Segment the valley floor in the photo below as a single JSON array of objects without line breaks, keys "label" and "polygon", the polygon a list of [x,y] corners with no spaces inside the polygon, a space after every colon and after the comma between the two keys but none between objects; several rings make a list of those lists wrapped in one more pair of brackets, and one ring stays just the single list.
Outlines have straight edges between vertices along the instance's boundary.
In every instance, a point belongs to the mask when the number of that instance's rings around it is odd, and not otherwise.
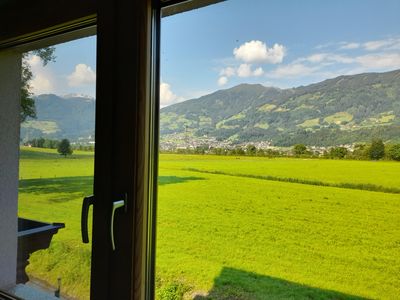
[{"label": "valley floor", "polygon": [[[400,162],[382,162],[285,159],[183,155],[160,155],[160,165],[157,232],[157,299],[195,298],[200,299],[362,299],[366,298],[395,299],[400,293],[400,198],[395,189],[400,186]],[[80,212],[82,197],[92,193],[93,155],[82,152],[65,159],[50,151],[21,149],[21,157],[19,215],[43,221],[66,223],[66,228],[55,235],[50,250],[38,252],[32,256],[29,271],[35,276],[55,284],[58,276],[62,276],[64,293],[84,299],[88,296],[90,260],[90,245],[82,244],[80,238]],[[375,187],[386,187],[383,192]],[[350,190],[345,184],[351,184]]]}]

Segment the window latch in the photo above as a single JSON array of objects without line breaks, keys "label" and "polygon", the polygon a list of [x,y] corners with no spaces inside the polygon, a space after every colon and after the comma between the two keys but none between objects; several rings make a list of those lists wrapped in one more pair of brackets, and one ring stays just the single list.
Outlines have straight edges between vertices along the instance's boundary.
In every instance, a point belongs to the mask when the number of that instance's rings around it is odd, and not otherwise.
[{"label": "window latch", "polygon": [[111,240],[112,250],[115,251],[116,247],[115,248],[114,230],[114,219],[115,211],[120,208],[123,207],[125,208],[125,212],[127,208],[126,203],[127,199],[127,195],[125,192],[125,196],[123,200],[120,200],[113,202],[112,208],[111,219],[111,225],[110,230]]}]

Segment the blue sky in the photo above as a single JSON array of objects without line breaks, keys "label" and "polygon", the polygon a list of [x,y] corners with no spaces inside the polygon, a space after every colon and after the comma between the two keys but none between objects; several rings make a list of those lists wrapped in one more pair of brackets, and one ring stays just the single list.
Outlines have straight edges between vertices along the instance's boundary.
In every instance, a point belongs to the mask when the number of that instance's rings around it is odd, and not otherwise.
[{"label": "blue sky", "polygon": [[96,36],[85,38],[62,44],[56,45],[56,61],[48,64],[44,68],[39,58],[35,56],[28,57],[34,76],[33,80],[31,84],[34,94],[38,94],[53,93],[62,96],[68,94],[81,94],[93,97],[95,96],[96,70]]},{"label": "blue sky", "polygon": [[[223,88],[228,88],[241,83],[258,83],[268,86],[275,86],[283,88],[304,85],[345,74],[355,74],[365,72],[381,72],[400,68],[400,0],[338,0],[332,1],[310,0],[230,0],[211,6],[162,19],[161,48],[161,101],[163,106],[203,95]],[[57,62],[45,68],[37,66],[38,74],[56,75],[57,80],[53,80],[50,85],[55,93],[62,94],[73,92],[94,95],[95,49],[95,38],[93,37],[57,46]]]}]

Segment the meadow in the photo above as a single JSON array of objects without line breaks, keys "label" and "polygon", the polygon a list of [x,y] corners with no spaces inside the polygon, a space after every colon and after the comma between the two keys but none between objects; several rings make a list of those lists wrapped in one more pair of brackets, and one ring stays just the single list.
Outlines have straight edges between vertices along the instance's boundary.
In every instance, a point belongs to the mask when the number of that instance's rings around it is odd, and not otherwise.
[{"label": "meadow", "polygon": [[[396,191],[400,184],[400,163],[390,162],[347,161],[308,159],[237,157],[161,154],[160,159],[157,234],[157,299],[164,299],[298,299],[396,299],[400,293],[400,194]],[[21,148],[19,216],[50,222],[65,222],[67,227],[54,236],[50,249],[36,253],[31,257],[30,274],[55,285],[58,276],[62,277],[64,291],[73,297],[87,298],[90,266],[90,245],[81,244],[80,231],[80,213],[82,198],[92,192],[93,156],[86,152],[77,152],[65,159],[53,151]]]}]

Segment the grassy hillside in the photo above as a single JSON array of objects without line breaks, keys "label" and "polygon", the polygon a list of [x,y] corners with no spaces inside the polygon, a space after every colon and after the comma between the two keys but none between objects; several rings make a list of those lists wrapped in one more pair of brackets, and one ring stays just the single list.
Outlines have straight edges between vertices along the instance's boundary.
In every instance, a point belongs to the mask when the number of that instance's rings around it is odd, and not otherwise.
[{"label": "grassy hillside", "polygon": [[21,125],[21,140],[26,141],[35,138],[44,137],[57,139],[66,138],[75,140],[81,137],[88,139],[89,136],[94,136],[95,112],[95,99],[79,96],[68,96],[62,97],[52,94],[44,94],[39,96],[35,97],[35,103],[37,114],[37,120],[28,120]]},{"label": "grassy hillside", "polygon": [[[359,142],[368,142],[375,136],[387,141],[400,142],[400,70],[382,73],[370,73],[347,76],[341,76],[311,85],[287,89],[265,87],[259,84],[242,84],[229,89],[220,90],[205,96],[166,107],[161,110],[161,141],[173,143],[176,139],[194,141],[199,143],[206,140],[228,141],[232,143],[263,141],[272,141],[274,145],[289,146],[298,143],[313,145],[326,146]],[[35,97],[38,119],[22,123],[21,138],[24,141],[42,136],[48,138],[68,138],[74,140],[89,141],[94,134],[95,110],[95,100],[79,96],[68,96],[64,97],[48,94]]]},{"label": "grassy hillside", "polygon": [[311,85],[288,89],[269,88],[258,84],[242,84],[232,88],[220,91],[195,99],[172,105],[161,110],[161,132],[166,140],[172,140],[176,135],[183,134],[195,140],[205,135],[221,140],[227,140],[239,143],[244,142],[271,140],[275,145],[288,146],[298,143],[325,146],[369,141],[373,135],[388,141],[399,141],[400,123],[400,70],[383,73],[370,73],[347,76],[341,76]]},{"label": "grassy hillside", "polygon": [[[265,299],[266,295],[272,299],[355,299],[368,298],[395,299],[400,293],[400,194],[282,182],[242,176],[252,174],[316,180],[333,183],[371,183],[386,187],[400,186],[399,163],[289,159],[239,158],[232,157],[161,155],[160,166],[157,235],[157,293],[159,299],[174,299],[172,295],[185,294],[186,298],[207,299]],[[93,157],[87,153],[78,153],[69,158],[64,158],[51,151],[23,148],[21,152],[19,215],[44,221],[67,223],[65,228],[55,235],[50,249],[32,255],[29,273],[55,284],[58,276],[63,277],[63,291],[84,299],[88,292],[90,255],[90,246],[81,243],[79,226],[82,197],[92,192]],[[219,171],[229,175],[205,173]]]}]

